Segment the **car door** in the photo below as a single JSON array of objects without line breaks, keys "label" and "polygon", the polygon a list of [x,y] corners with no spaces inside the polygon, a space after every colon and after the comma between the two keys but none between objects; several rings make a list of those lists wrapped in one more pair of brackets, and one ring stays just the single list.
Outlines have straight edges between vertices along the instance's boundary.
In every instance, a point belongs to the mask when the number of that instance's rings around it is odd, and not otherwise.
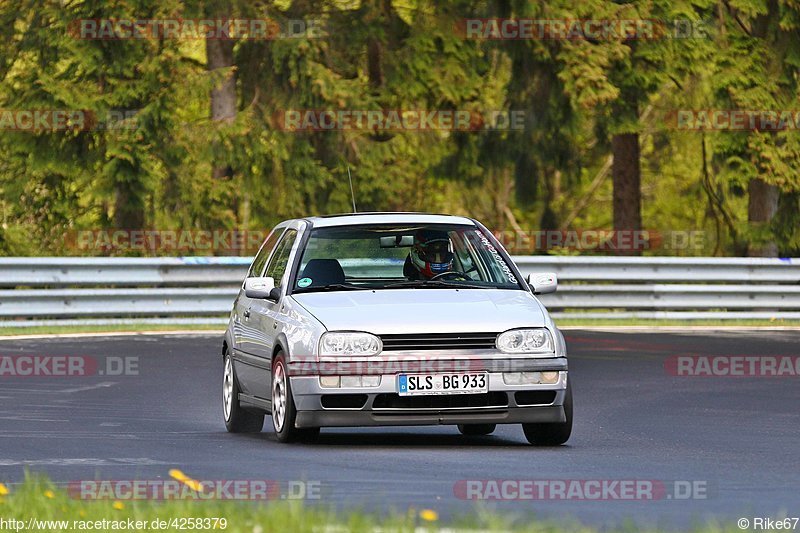
[{"label": "car door", "polygon": [[[257,361],[253,355],[259,335],[251,319],[252,300],[245,295],[244,283],[235,302],[233,317],[234,356],[233,360],[236,374],[243,392],[252,395],[253,379],[257,373],[253,368]],[[247,274],[247,278],[262,277],[266,268],[267,263],[286,229],[286,225],[278,225],[265,240],[255,258]]]},{"label": "car door", "polygon": [[[277,334],[280,330],[279,326],[282,302],[276,302],[264,299],[254,299],[250,301],[249,316],[253,338],[251,352],[253,358],[250,378],[252,394],[262,398],[270,398],[271,360]],[[267,264],[264,276],[271,277],[275,280],[275,285],[284,295],[288,276],[288,272],[293,250],[297,241],[298,232],[297,228],[289,227],[282,236]]]}]

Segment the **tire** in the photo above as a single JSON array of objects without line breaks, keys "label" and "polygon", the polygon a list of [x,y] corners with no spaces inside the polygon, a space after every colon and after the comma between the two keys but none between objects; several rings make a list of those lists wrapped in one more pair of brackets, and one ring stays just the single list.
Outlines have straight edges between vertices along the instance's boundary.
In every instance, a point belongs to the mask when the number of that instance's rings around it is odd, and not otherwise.
[{"label": "tire", "polygon": [[573,420],[573,409],[572,388],[568,381],[564,403],[564,409],[567,421],[559,423],[536,423],[522,424],[523,431],[529,443],[536,446],[558,446],[567,442],[571,435]]},{"label": "tire", "polygon": [[494,432],[496,428],[496,424],[458,424],[458,429],[461,434],[467,436],[482,436],[489,435]]},{"label": "tire", "polygon": [[278,352],[273,361],[271,386],[272,394],[272,419],[276,437],[279,442],[286,443],[303,441],[307,442],[312,441],[319,435],[319,428],[296,428],[295,425],[297,413],[291,389],[291,382],[287,375],[285,358],[282,352]]},{"label": "tire", "polygon": [[240,390],[231,358],[230,351],[226,350],[224,358],[223,389],[222,401],[223,407],[223,415],[227,431],[233,433],[257,433],[261,431],[263,427],[265,417],[264,413],[258,413],[246,410],[240,406],[238,398]]}]

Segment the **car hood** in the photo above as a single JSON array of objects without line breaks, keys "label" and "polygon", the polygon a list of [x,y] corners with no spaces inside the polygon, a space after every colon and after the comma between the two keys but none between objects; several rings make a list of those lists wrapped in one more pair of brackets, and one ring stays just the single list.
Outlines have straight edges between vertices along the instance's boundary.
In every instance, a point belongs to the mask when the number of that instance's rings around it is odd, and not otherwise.
[{"label": "car hood", "polygon": [[416,333],[500,332],[512,328],[545,326],[545,318],[541,307],[533,295],[523,290],[463,289],[389,289],[374,291],[370,290],[308,293],[291,295],[297,302],[316,317],[329,330],[353,330],[370,332],[375,334]]}]

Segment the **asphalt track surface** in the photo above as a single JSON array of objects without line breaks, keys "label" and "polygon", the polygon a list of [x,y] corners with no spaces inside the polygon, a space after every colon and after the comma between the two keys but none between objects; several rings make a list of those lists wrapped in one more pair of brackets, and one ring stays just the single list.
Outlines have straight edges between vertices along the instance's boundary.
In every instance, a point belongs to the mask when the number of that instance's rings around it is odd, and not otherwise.
[{"label": "asphalt track surface", "polygon": [[136,358],[138,374],[70,377],[0,377],[0,481],[17,483],[27,469],[45,473],[60,484],[78,480],[165,479],[171,467],[202,480],[269,479],[285,484],[301,479],[320,487],[321,498],[311,503],[381,511],[431,508],[450,518],[476,509],[476,502],[459,498],[454,488],[460,480],[655,480],[674,488],[674,481],[696,483],[699,498],[644,500],[525,500],[480,502],[483,508],[560,520],[568,517],[604,529],[629,521],[679,530],[710,519],[733,528],[738,517],[799,516],[800,377],[680,377],[669,374],[670,358],[677,355],[754,356],[799,356],[799,331],[706,331],[680,334],[656,332],[628,333],[572,330],[566,332],[575,402],[575,428],[569,444],[556,448],[528,447],[519,425],[500,426],[492,437],[463,437],[454,426],[324,430],[314,445],[282,445],[273,438],[269,421],[260,435],[228,435],[221,420],[220,387],[222,369],[219,335],[108,337],[0,341],[0,356],[37,355],[86,356],[99,362],[101,370],[125,357]]}]

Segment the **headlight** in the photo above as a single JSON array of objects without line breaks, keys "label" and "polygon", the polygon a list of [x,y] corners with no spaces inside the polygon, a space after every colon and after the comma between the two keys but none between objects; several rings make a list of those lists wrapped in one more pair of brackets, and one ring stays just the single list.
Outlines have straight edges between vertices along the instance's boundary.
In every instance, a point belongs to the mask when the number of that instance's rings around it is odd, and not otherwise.
[{"label": "headlight", "polygon": [[536,328],[534,329],[517,329],[507,331],[498,335],[496,343],[498,349],[506,353],[549,353],[554,351],[554,345],[552,337],[549,331],[545,328]]},{"label": "headlight", "polygon": [[365,356],[376,355],[382,351],[382,343],[380,339],[374,335],[364,332],[326,332],[321,337],[319,346],[320,355],[325,356]]}]

